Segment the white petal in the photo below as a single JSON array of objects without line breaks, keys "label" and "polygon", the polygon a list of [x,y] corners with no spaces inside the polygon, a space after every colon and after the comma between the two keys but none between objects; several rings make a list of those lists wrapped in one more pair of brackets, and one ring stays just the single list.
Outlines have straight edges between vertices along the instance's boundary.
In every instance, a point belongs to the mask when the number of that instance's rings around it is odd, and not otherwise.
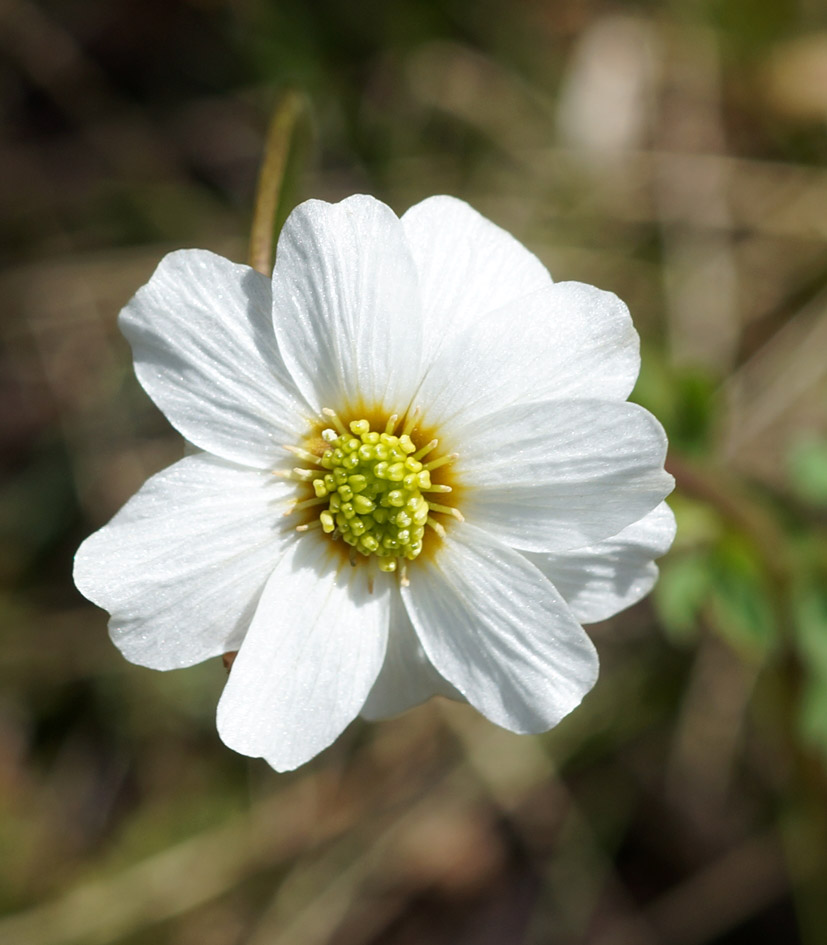
[{"label": "white petal", "polygon": [[83,595],[111,613],[110,636],[128,660],[160,670],[187,666],[236,648],[248,626],[263,586],[292,535],[282,510],[295,488],[261,471],[244,469],[204,453],[186,458],[149,479],[108,524],[88,538],[76,553],[74,579]]},{"label": "white petal", "polygon": [[652,588],[659,573],[653,560],[666,553],[673,541],[676,527],[674,516],[665,501],[639,521],[627,527],[617,535],[595,545],[561,554],[526,554],[528,558],[549,578],[567,602],[578,620],[587,623],[605,620],[643,598]]},{"label": "white petal", "polygon": [[288,366],[300,389],[316,410],[329,406],[344,412],[364,407],[402,412],[407,408],[421,376],[421,317],[417,273],[399,220],[387,206],[369,196],[356,195],[334,205],[311,199],[292,211],[280,235],[273,279],[273,315],[276,335]]},{"label": "white petal", "polygon": [[452,472],[463,487],[461,510],[466,518],[516,548],[534,551],[563,551],[584,546],[611,537],[655,508],[673,488],[673,479],[663,468],[667,444],[662,427],[649,412],[636,404],[582,400],[513,406],[461,431],[461,452]]},{"label": "white petal", "polygon": [[295,442],[306,427],[307,406],[298,394],[278,352],[271,320],[270,281],[249,267],[238,265],[204,250],[184,250],[166,255],[152,277],[120,313],[120,326],[133,348],[136,374],[145,390],[176,428],[194,445],[230,460],[262,468],[272,465],[280,444]]},{"label": "white petal", "polygon": [[385,653],[388,633],[390,583],[377,574],[371,591],[366,567],[351,567],[326,539],[310,534],[299,540],[278,564],[261,597],[256,614],[233,666],[218,708],[218,733],[228,746],[243,754],[264,758],[277,770],[292,770],[328,746],[358,714],[380,670]]},{"label": "white petal", "polygon": [[435,695],[462,700],[461,694],[445,679],[439,674],[428,659],[421,645],[399,594],[394,592],[391,599],[390,624],[387,650],[382,668],[361,711],[363,717],[370,720],[384,719],[397,715],[425,701]]},{"label": "white petal", "polygon": [[552,278],[540,260],[511,235],[484,217],[463,201],[447,196],[433,196],[410,208],[402,217],[402,223],[418,270],[422,302],[426,363],[430,362],[441,346],[462,332],[473,329],[483,315],[552,283]]},{"label": "white petal", "polygon": [[598,661],[593,645],[556,590],[531,562],[479,529],[460,523],[452,527],[434,555],[410,569],[410,587],[402,589],[402,596],[425,651],[439,672],[454,684],[468,701],[494,722],[516,732],[540,732],[553,726],[578,705],[597,679]]},{"label": "white petal", "polygon": [[639,340],[626,307],[614,294],[579,283],[557,283],[487,315],[444,347],[429,368],[415,401],[423,407],[427,424],[439,427],[443,435],[453,439],[456,429],[512,404],[552,400],[589,398],[624,401],[633,388],[640,367]]}]

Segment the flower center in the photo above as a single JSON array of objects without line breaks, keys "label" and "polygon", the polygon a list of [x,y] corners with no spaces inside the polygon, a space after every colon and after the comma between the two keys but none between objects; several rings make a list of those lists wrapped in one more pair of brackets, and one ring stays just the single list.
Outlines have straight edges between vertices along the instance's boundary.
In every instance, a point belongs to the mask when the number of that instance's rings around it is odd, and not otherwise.
[{"label": "flower center", "polygon": [[333,429],[325,429],[321,435],[328,446],[319,462],[326,472],[311,482],[317,498],[329,498],[329,505],[319,516],[322,529],[327,535],[336,532],[348,544],[364,555],[377,555],[380,570],[395,571],[398,557],[412,560],[420,554],[430,506],[421,491],[431,489],[430,472],[416,456],[416,447],[408,434],[399,435],[372,430],[367,419],[351,421],[348,431],[340,433]]},{"label": "flower center", "polygon": [[406,578],[405,564],[421,554],[427,525],[442,537],[446,533],[433,514],[446,514],[462,520],[459,510],[434,502],[433,494],[452,492],[450,485],[431,482],[431,472],[451,462],[456,456],[450,455],[424,461],[439,443],[434,439],[419,449],[411,436],[419,417],[419,411],[413,411],[405,422],[402,431],[397,433],[398,415],[390,416],[383,430],[373,429],[368,419],[356,419],[346,425],[333,410],[322,411],[332,425],[322,430],[312,451],[291,447],[285,448],[316,468],[285,470],[282,474],[312,486],[314,496],[294,504],[291,511],[303,511],[323,507],[314,521],[297,526],[299,532],[318,528],[335,540],[342,540],[351,547],[351,562],[355,564],[359,555],[375,557],[379,568],[387,572],[396,571],[400,564],[403,582]]}]

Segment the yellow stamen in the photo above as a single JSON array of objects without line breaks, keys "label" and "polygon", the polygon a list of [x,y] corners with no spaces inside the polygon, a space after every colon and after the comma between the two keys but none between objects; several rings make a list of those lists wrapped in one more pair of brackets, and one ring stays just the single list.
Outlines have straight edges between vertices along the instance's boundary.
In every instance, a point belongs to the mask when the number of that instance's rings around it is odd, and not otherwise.
[{"label": "yellow stamen", "polygon": [[413,454],[413,459],[420,460],[433,450],[438,445],[439,441],[438,439],[434,438],[429,443]]},{"label": "yellow stamen", "polygon": [[347,436],[348,432],[343,423],[334,410],[330,408],[323,408],[322,413],[329,418],[341,435]]},{"label": "yellow stamen", "polygon": [[289,445],[283,445],[283,448],[305,462],[312,463],[316,465],[320,465],[320,457],[302,448]]},{"label": "yellow stamen", "polygon": [[442,466],[453,462],[458,458],[458,454],[452,453],[441,457],[424,465],[425,470],[431,471]]},{"label": "yellow stamen", "polygon": [[429,509],[436,512],[451,515],[459,521],[464,521],[464,518],[461,514],[458,509],[431,502],[428,502]]},{"label": "yellow stamen", "polygon": [[444,527],[438,522],[429,516],[426,521],[426,524],[430,526],[437,534],[440,538],[444,538],[446,533]]},{"label": "yellow stamen", "polygon": [[296,526],[295,531],[302,533],[322,527],[322,523],[320,519],[315,519],[309,523],[303,524]]},{"label": "yellow stamen", "polygon": [[283,514],[286,516],[305,509],[323,504],[329,501],[327,497],[325,497],[308,499],[294,504]]},{"label": "yellow stamen", "polygon": [[414,410],[408,413],[403,430],[403,434],[409,436],[415,427],[419,420],[422,412],[420,407],[415,407]]}]

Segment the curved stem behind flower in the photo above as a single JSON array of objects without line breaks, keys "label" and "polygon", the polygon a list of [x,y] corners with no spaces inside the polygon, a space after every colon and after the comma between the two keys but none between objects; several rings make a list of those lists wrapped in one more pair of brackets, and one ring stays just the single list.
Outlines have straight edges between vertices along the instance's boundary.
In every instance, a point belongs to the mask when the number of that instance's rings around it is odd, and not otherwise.
[{"label": "curved stem behind flower", "polygon": [[273,255],[274,225],[289,155],[297,122],[305,102],[298,92],[288,91],[282,98],[275,110],[268,129],[263,158],[259,174],[251,230],[249,252],[249,265],[261,273],[268,276],[272,273]]}]

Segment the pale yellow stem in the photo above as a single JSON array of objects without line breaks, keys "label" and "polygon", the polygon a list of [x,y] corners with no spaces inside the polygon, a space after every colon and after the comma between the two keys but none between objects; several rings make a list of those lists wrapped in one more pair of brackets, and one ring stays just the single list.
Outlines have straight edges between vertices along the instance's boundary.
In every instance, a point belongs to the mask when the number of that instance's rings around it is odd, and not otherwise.
[{"label": "pale yellow stem", "polygon": [[272,271],[274,253],[273,249],[275,221],[291,144],[297,122],[304,104],[303,98],[296,91],[288,91],[282,98],[275,110],[268,130],[261,167],[259,173],[251,230],[249,253],[249,265],[268,277]]}]

